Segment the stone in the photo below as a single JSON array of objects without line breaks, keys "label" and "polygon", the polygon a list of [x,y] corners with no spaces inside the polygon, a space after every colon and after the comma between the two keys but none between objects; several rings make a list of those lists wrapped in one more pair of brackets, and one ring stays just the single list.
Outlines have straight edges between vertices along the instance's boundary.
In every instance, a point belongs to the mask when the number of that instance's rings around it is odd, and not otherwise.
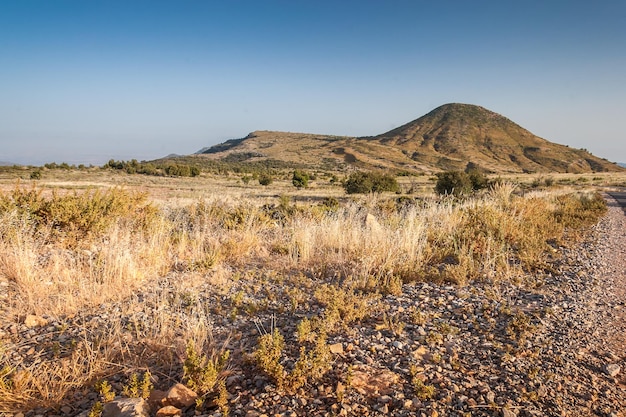
[{"label": "stone", "polygon": [[109,402],[104,404],[102,415],[102,417],[149,417],[149,407],[147,402],[141,398],[124,398]]},{"label": "stone", "polygon": [[155,389],[151,391],[148,400],[149,405],[150,404],[151,408],[157,409],[161,408],[164,404],[163,403],[167,396],[166,392],[159,390]]},{"label": "stone", "polygon": [[415,359],[420,360],[422,360],[425,355],[427,354],[427,350],[425,346],[421,346],[412,352]]},{"label": "stone", "polygon": [[178,383],[169,389],[166,394],[166,398],[162,401],[164,405],[171,405],[180,408],[184,408],[190,406],[194,404],[198,396],[195,392],[185,386],[185,385]]},{"label": "stone", "polygon": [[41,317],[34,315],[27,315],[25,319],[24,320],[24,325],[29,328],[40,327],[45,326],[49,323],[47,320]]},{"label": "stone", "polygon": [[400,378],[399,375],[386,369],[378,369],[368,366],[360,366],[353,371],[352,386],[360,394],[368,396],[387,395],[393,394],[394,390],[393,385],[397,384]]},{"label": "stone", "polygon": [[488,391],[485,396],[488,403],[490,403],[490,404],[495,402],[495,393],[492,391]]},{"label": "stone", "polygon": [[64,406],[59,410],[64,414],[70,414],[72,412],[72,408],[68,406]]},{"label": "stone", "polygon": [[619,365],[615,364],[607,364],[604,370],[606,374],[612,377],[613,377],[617,376],[620,372],[621,371],[621,367]]},{"label": "stone", "polygon": [[377,231],[381,230],[381,227],[375,216],[369,213],[366,215],[365,222],[365,226],[371,230],[373,231]]},{"label": "stone", "polygon": [[334,354],[343,354],[344,350],[343,349],[343,344],[341,343],[337,343],[329,345],[330,352]]},{"label": "stone", "polygon": [[400,350],[402,350],[404,345],[403,344],[402,342],[398,341],[394,341],[392,344],[394,347]]},{"label": "stone", "polygon": [[182,411],[179,409],[173,406],[165,406],[157,411],[156,416],[157,417],[177,417],[182,415]]}]

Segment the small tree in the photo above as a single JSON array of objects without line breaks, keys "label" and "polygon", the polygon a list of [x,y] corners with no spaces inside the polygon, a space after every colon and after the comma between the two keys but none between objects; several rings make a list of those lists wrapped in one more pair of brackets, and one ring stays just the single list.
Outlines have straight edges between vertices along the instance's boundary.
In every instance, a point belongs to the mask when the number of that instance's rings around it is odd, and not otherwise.
[{"label": "small tree", "polygon": [[457,171],[448,171],[437,174],[437,181],[435,187],[435,191],[439,194],[450,194],[458,196],[470,193],[473,189],[471,180],[469,175],[463,172]]},{"label": "small tree", "polygon": [[293,174],[292,181],[293,185],[297,188],[306,188],[308,185],[310,178],[309,174],[301,170],[295,170]]}]

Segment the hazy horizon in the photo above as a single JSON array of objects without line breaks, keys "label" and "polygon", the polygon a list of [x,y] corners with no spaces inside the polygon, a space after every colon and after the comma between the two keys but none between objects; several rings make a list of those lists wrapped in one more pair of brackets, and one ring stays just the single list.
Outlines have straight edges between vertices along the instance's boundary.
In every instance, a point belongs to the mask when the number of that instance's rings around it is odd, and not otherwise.
[{"label": "hazy horizon", "polygon": [[339,2],[237,1],[231,2],[169,1],[98,2],[33,0],[0,3],[0,161],[38,165],[51,161],[100,165],[111,159],[149,160],[172,154],[189,154],[231,138],[240,138],[257,129],[355,136],[377,135],[415,119],[448,102],[477,104],[503,115],[544,139],[575,148],[586,148],[595,155],[616,162],[626,162],[626,149],[621,118],[626,107],[626,3],[618,1],[589,2],[569,1],[508,3],[499,2],[351,1]]}]

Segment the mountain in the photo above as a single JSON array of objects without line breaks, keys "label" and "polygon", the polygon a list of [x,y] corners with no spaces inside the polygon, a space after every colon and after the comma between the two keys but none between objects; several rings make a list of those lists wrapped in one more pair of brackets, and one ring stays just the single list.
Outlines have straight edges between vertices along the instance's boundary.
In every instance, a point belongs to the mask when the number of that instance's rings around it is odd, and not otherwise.
[{"label": "mountain", "polygon": [[626,168],[626,163],[617,163],[617,165],[619,165],[621,167]]},{"label": "mountain", "polygon": [[349,165],[370,169],[386,169],[410,171],[433,172],[444,170],[462,170],[473,168],[495,173],[542,172],[581,172],[622,171],[621,167],[606,160],[594,156],[587,151],[553,143],[539,137],[499,114],[475,105],[454,103],[444,105],[417,119],[388,132],[373,137],[351,137],[268,131],[256,131],[241,139],[234,139],[203,149],[197,153],[200,157],[227,162],[249,162],[273,160],[300,166],[334,169],[342,169]]}]

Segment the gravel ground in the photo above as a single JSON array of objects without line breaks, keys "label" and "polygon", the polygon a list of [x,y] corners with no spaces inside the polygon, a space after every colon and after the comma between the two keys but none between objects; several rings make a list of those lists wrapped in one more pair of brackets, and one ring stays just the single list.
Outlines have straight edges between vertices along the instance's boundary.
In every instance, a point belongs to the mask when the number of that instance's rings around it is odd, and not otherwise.
[{"label": "gravel ground", "polygon": [[[269,328],[273,322],[286,339],[287,347],[283,365],[289,370],[297,356],[296,325],[304,317],[321,313],[324,307],[311,300],[292,310],[286,306],[283,283],[269,279],[261,283],[261,291],[256,292],[265,307],[252,315],[232,314],[233,294],[251,289],[245,279],[235,283],[227,294],[216,292],[212,284],[200,289],[197,295],[207,307],[206,318],[211,321],[216,341],[227,340],[231,360],[227,386],[230,397],[230,415],[250,417],[271,416],[558,416],[626,416],[626,215],[608,196],[609,211],[580,244],[572,248],[554,248],[559,253],[544,272],[534,274],[525,284],[499,283],[477,283],[462,287],[421,283],[404,285],[401,294],[384,296],[372,302],[372,311],[384,311],[386,320],[377,313],[343,331],[331,333],[328,340],[332,347],[332,368],[322,379],[290,394],[278,390],[274,383],[247,360],[256,347],[260,328]],[[112,315],[123,315],[126,323],[149,322],[154,309],[167,309],[160,299],[146,299],[143,311],[126,311],[123,305],[104,305],[97,313],[82,315],[61,321],[48,318],[47,326],[31,327],[10,322],[1,327],[0,335],[8,339],[4,348],[13,355],[13,362],[25,367],[63,355],[75,337],[93,337]],[[22,412],[25,417],[40,415],[84,415],[98,396],[93,392],[83,392],[70,404],[59,410],[32,410]],[[217,408],[209,408],[200,413],[183,409],[183,415],[219,416]],[[159,284],[165,292],[172,281],[165,278]],[[112,385],[119,390],[122,380],[112,377]],[[190,319],[177,309],[170,314],[181,314],[181,320]],[[275,299],[262,299],[271,293],[280,295]]]}]

